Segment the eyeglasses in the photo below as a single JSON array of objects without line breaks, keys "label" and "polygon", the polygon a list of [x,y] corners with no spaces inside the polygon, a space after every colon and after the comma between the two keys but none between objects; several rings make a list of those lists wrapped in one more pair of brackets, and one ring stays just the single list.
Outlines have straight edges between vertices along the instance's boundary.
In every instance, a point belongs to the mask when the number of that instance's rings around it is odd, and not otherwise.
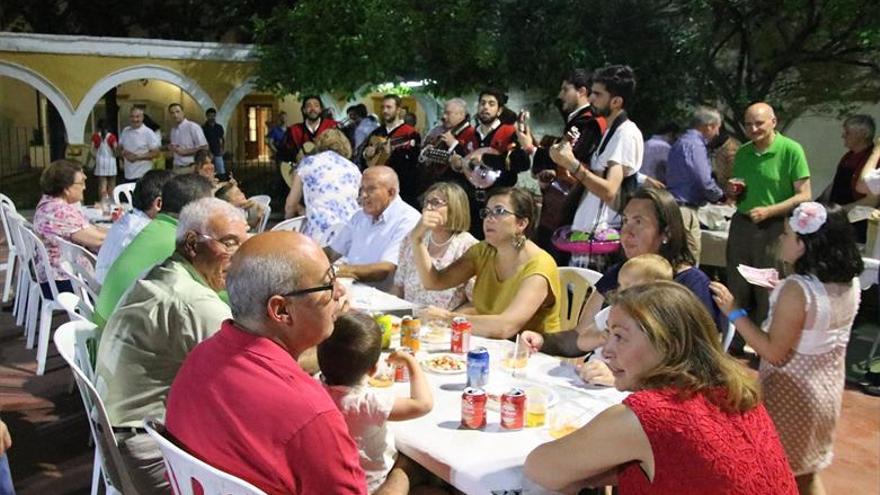
[{"label": "eyeglasses", "polygon": [[241,243],[237,238],[231,237],[220,239],[214,237],[203,233],[198,233],[198,236],[204,239],[214,241],[222,245],[228,254],[232,254],[240,247]]},{"label": "eyeglasses", "polygon": [[485,220],[488,216],[493,219],[498,219],[505,216],[510,215],[516,215],[515,213],[508,210],[503,206],[497,205],[491,208],[482,208],[480,211],[480,218]]},{"label": "eyeglasses", "polygon": [[325,285],[291,291],[280,295],[283,297],[295,297],[316,292],[329,291],[333,292],[336,287],[336,266],[331,265],[325,275],[329,277],[329,283]]},{"label": "eyeglasses", "polygon": [[447,201],[439,198],[429,198],[423,201],[423,207],[425,208],[434,209],[438,209],[444,207],[448,205]]},{"label": "eyeglasses", "polygon": [[86,181],[84,180],[82,181],[74,182],[73,185],[79,185],[85,187]]}]

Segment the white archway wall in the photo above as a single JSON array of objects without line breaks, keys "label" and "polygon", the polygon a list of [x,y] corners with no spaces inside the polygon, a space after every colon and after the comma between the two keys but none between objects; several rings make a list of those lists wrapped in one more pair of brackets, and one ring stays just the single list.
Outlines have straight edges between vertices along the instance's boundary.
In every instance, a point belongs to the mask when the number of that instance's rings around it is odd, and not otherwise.
[{"label": "white archway wall", "polygon": [[231,92],[218,110],[216,118],[216,122],[224,127],[224,129],[228,129],[228,123],[238,105],[245,97],[256,89],[255,82],[256,78],[249,78]]},{"label": "white archway wall", "polygon": [[92,109],[104,94],[114,87],[133,80],[152,79],[164,81],[178,86],[190,95],[205,110],[212,107],[216,108],[214,101],[195,81],[174,70],[167,67],[156,65],[139,65],[125,68],[110,74],[99,81],[86,93],[73,116],[71,124],[68,128],[69,144],[82,144],[85,131],[85,127]]},{"label": "white archway wall", "polygon": [[56,108],[65,126],[69,140],[71,136],[71,129],[74,129],[75,115],[71,104],[66,95],[57,88],[40,74],[26,67],[13,63],[4,61],[0,61],[0,76],[4,76],[21,81],[41,92]]}]

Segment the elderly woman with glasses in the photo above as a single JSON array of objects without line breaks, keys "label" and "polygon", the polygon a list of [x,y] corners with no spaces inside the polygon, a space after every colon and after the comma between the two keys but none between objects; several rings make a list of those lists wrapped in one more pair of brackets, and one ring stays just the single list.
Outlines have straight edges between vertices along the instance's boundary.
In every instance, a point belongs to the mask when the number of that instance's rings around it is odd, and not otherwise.
[{"label": "elderly woman with glasses", "polygon": [[[423,243],[427,249],[432,265],[439,270],[446,268],[465,254],[465,252],[478,242],[469,232],[471,220],[467,195],[461,186],[450,182],[442,182],[432,185],[423,195],[423,218],[433,226],[423,237]],[[472,295],[474,279],[445,290],[426,290],[423,286],[414,262],[414,256],[411,243],[403,242],[401,246],[392,293],[414,303],[425,306],[432,306],[448,310],[453,310],[463,305]]]},{"label": "elderly woman with glasses", "polygon": [[34,231],[40,236],[46,246],[52,273],[45,273],[40,264],[36,273],[45,297],[52,298],[48,280],[50,276],[55,280],[59,292],[72,292],[73,288],[68,278],[60,268],[61,254],[56,237],[81,245],[95,252],[99,250],[106,236],[106,230],[91,225],[82,212],[81,205],[84,195],[86,178],[80,164],[69,160],[58,160],[50,164],[43,172],[40,179],[40,184],[43,194],[36,208],[33,220]]},{"label": "elderly woman with glasses", "polygon": [[443,270],[432,265],[428,248],[424,241],[427,232],[440,223],[439,215],[425,215],[410,235],[415,265],[423,285],[427,290],[441,290],[462,285],[472,277],[476,277],[473,295],[473,307],[454,312],[438,308],[429,308],[428,313],[441,318],[464,316],[471,321],[474,334],[491,338],[511,338],[524,329],[550,333],[560,331],[561,293],[557,266],[552,257],[527,238],[535,225],[537,209],[531,194],[525,190],[517,188],[499,188],[491,191],[486,206],[481,212],[486,240],[472,246],[464,255]]}]

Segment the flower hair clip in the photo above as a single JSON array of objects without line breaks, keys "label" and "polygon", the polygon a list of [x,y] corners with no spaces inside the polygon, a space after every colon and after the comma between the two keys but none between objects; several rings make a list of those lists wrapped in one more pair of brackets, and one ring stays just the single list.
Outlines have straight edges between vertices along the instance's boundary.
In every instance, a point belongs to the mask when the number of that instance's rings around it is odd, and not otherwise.
[{"label": "flower hair clip", "polygon": [[823,205],[817,202],[804,202],[797,206],[789,219],[789,224],[793,231],[802,235],[816,233],[827,220],[827,210]]}]

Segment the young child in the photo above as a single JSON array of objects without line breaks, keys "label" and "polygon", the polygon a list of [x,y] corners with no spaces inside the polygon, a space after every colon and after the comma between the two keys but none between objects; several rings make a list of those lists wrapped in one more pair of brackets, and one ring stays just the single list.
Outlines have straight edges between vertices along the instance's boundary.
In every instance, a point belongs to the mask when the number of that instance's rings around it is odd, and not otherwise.
[{"label": "young child", "polygon": [[369,492],[374,493],[388,478],[387,492],[408,493],[413,477],[418,471],[417,465],[397,453],[392,432],[386,427],[386,421],[400,421],[418,418],[430,412],[433,406],[433,400],[427,379],[415,357],[395,350],[386,360],[391,366],[406,365],[410,378],[410,397],[395,397],[390,394],[375,393],[365,382],[376,372],[381,352],[382,330],[372,318],[364,314],[348,313],[337,318],[332,335],[318,346],[317,358],[325,386],[345,418],[350,433],[358,446],[361,465],[365,472]]},{"label": "young child", "polygon": [[782,260],[795,272],[778,283],[771,293],[769,315],[760,327],[752,321],[723,284],[713,282],[710,286],[718,305],[735,325],[736,330],[761,358],[759,373],[766,408],[775,424],[801,494],[825,493],[818,473],[832,462],[834,429],[840,414],[845,378],[845,355],[852,325],[859,306],[861,292],[857,278],[863,270],[863,262],[855,241],[854,232],[842,207],[805,201],[795,208],[785,225],[781,240]]},{"label": "young child", "polygon": [[[577,343],[579,348],[585,352],[592,351],[588,361],[578,368],[579,373],[584,382],[609,386],[613,386],[613,376],[607,373],[602,354],[602,349],[607,331],[607,321],[611,306],[606,306],[595,315],[594,320],[595,327],[602,335],[601,339],[596,339],[595,332],[579,334]],[[663,280],[672,281],[674,275],[672,266],[665,258],[656,254],[644,254],[633,258],[624,263],[618,274],[618,290],[622,290],[632,286]]]}]

